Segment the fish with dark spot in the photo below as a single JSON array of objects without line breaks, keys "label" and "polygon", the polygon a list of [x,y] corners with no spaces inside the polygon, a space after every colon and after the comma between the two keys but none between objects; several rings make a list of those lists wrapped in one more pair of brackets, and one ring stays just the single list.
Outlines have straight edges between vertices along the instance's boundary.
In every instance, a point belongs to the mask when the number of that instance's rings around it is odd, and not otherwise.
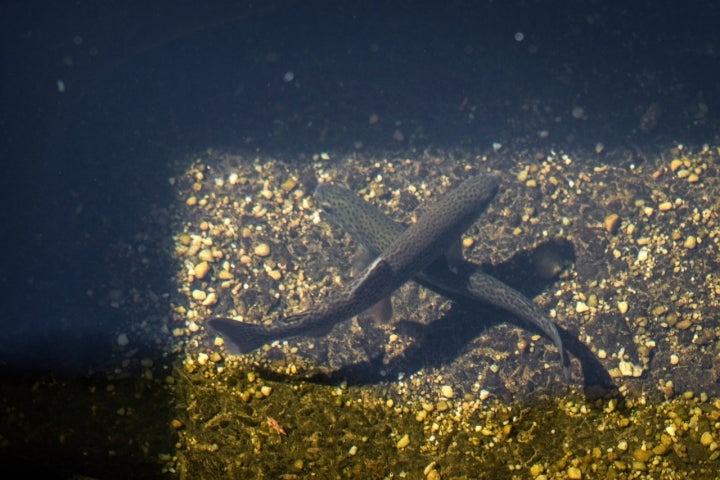
[{"label": "fish with dark spot", "polygon": [[416,223],[400,232],[380,250],[377,257],[343,293],[323,300],[307,311],[287,318],[273,326],[267,326],[240,322],[227,318],[218,317],[208,320],[209,325],[232,343],[232,349],[243,353],[251,351],[274,340],[297,336],[319,337],[325,334],[336,324],[361,313],[390,295],[398,288],[445,254],[452,244],[459,243],[460,236],[477,218],[495,196],[499,187],[499,178],[489,174],[470,177],[425,210]]},{"label": "fish with dark spot", "polygon": [[[413,279],[422,285],[469,308],[478,303],[490,304],[508,311],[522,320],[539,328],[558,348],[565,379],[570,381],[570,367],[561,338],[555,325],[547,316],[543,315],[529,299],[521,293],[491,276],[481,271],[479,266],[464,260],[444,257],[416,275]],[[357,196],[352,191],[334,184],[324,183],[317,187],[315,195],[320,207],[344,230],[360,243],[373,255],[377,255],[403,233],[405,227],[387,217],[379,208]]]}]

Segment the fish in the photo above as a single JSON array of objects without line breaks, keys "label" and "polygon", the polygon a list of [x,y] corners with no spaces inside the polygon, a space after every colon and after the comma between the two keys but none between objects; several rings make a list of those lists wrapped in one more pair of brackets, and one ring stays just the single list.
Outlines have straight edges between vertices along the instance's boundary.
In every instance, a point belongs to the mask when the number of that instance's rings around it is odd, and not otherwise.
[{"label": "fish", "polygon": [[307,311],[286,318],[272,326],[244,323],[225,317],[217,317],[207,320],[209,326],[231,342],[233,351],[244,353],[254,350],[272,341],[296,336],[317,337],[324,335],[336,324],[361,313],[392,294],[399,287],[444,255],[454,243],[459,244],[460,237],[486,208],[498,192],[500,181],[494,174],[481,174],[466,179],[455,189],[447,193],[427,208],[416,222],[386,244],[377,256],[345,291],[317,303]]},{"label": "fish", "polygon": [[[569,382],[571,378],[570,366],[562,340],[555,324],[545,315],[541,313],[531,300],[515,289],[495,278],[483,272],[479,266],[463,258],[442,258],[430,267],[418,273],[413,280],[471,310],[477,303],[493,305],[511,313],[520,319],[540,329],[555,345],[558,350],[565,380]],[[332,183],[322,183],[317,186],[314,196],[320,207],[334,222],[369,251],[371,255],[376,255],[388,247],[394,240],[402,235],[405,227],[389,218],[377,207],[354,194],[351,190]]]}]

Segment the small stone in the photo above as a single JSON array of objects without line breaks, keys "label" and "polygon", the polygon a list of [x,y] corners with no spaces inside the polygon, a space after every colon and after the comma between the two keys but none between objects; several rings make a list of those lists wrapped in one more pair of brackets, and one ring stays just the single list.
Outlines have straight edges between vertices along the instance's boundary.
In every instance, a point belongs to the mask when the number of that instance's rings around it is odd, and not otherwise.
[{"label": "small stone", "polygon": [[209,264],[207,261],[203,261],[194,266],[193,271],[193,275],[194,275],[196,279],[202,279],[206,276],[209,271]]},{"label": "small stone", "polygon": [[260,389],[261,394],[265,397],[268,397],[272,392],[272,387],[271,387],[267,385],[263,385]]},{"label": "small stone", "polygon": [[624,361],[620,361],[618,367],[622,375],[628,377],[632,377],[633,375],[633,369],[634,365],[630,362]]},{"label": "small stone", "polygon": [[222,270],[217,274],[218,279],[223,280],[230,280],[234,278],[233,274],[227,270]]},{"label": "small stone", "polygon": [[204,306],[209,306],[213,305],[218,302],[217,301],[217,294],[214,292],[210,292],[206,297],[201,303]]},{"label": "small stone", "polygon": [[205,365],[209,359],[209,357],[206,353],[202,352],[198,354],[197,363],[200,365]]},{"label": "small stone", "polygon": [[697,240],[694,236],[690,235],[685,240],[683,244],[684,247],[688,249],[693,249],[695,248],[697,244]]},{"label": "small stone", "polygon": [[627,302],[625,301],[619,301],[617,304],[619,312],[622,314],[624,314],[628,312],[629,306]]},{"label": "small stone", "polygon": [[122,347],[126,346],[129,344],[129,340],[126,334],[122,333],[117,336],[117,344]]},{"label": "small stone", "polygon": [[673,207],[673,206],[672,202],[666,201],[661,203],[658,206],[658,210],[663,211],[663,212],[671,210]]},{"label": "small stone", "polygon": [[683,165],[683,164],[682,160],[678,159],[673,159],[670,164],[670,168],[672,172],[675,172],[680,169]]},{"label": "small stone", "polygon": [[572,480],[578,480],[582,479],[582,473],[579,468],[575,467],[569,467],[567,471],[568,478]]},{"label": "small stone", "polygon": [[616,233],[620,225],[621,221],[621,217],[615,213],[611,213],[605,217],[604,222],[604,227],[606,231],[612,234]]},{"label": "small stone", "polygon": [[193,299],[200,302],[201,301],[205,300],[207,296],[205,292],[201,290],[193,290],[191,295]]},{"label": "small stone", "polygon": [[410,443],[410,439],[408,434],[404,434],[397,443],[396,446],[399,450],[400,449],[407,447]]},{"label": "small stone", "polygon": [[579,313],[583,313],[588,312],[590,308],[585,302],[579,301],[576,304],[576,312]]},{"label": "small stone", "polygon": [[202,249],[198,254],[198,258],[203,261],[208,262],[212,262],[214,259],[212,251],[209,249]]},{"label": "small stone", "polygon": [[696,183],[699,181],[699,177],[696,173],[692,173],[687,177],[687,181],[690,183]]},{"label": "small stone", "polygon": [[257,256],[262,257],[267,257],[270,253],[270,248],[268,244],[264,243],[261,243],[255,246],[254,252]]},{"label": "small stone", "polygon": [[292,177],[289,177],[281,186],[281,187],[284,191],[289,192],[293,190],[296,186],[298,182],[296,178]]},{"label": "small stone", "polygon": [[433,469],[428,472],[428,473],[426,477],[426,480],[441,480],[441,478],[440,474],[437,469]]},{"label": "small stone", "polygon": [[442,396],[448,399],[450,399],[454,398],[454,393],[452,387],[448,386],[449,385],[445,385],[443,386],[442,386],[440,391]]},{"label": "small stone", "polygon": [[707,447],[710,446],[713,441],[713,437],[711,433],[709,431],[705,431],[701,436],[700,438],[700,442],[703,446]]},{"label": "small stone", "polygon": [[182,429],[184,425],[183,422],[177,419],[173,419],[171,422],[171,427],[176,430]]},{"label": "small stone", "polygon": [[633,458],[637,461],[642,462],[646,462],[650,459],[652,455],[651,452],[642,448],[637,448],[637,449],[633,451]]},{"label": "small stone", "polygon": [[474,238],[470,237],[464,237],[462,241],[462,243],[463,247],[468,248],[472,247],[475,241]]}]

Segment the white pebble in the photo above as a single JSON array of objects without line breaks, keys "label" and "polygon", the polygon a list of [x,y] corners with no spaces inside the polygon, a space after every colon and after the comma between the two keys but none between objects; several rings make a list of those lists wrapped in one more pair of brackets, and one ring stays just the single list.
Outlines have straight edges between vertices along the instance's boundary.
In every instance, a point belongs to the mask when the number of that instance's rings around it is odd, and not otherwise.
[{"label": "white pebble", "polygon": [[123,347],[128,345],[129,344],[129,340],[126,334],[122,333],[118,335],[117,340],[118,345]]}]

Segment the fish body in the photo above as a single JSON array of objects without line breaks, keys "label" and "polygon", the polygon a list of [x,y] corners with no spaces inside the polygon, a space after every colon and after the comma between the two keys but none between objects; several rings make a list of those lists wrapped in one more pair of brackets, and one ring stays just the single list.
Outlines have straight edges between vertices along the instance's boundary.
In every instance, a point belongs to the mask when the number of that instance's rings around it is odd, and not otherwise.
[{"label": "fish body", "polygon": [[245,352],[258,348],[269,341],[301,335],[308,336],[321,336],[337,323],[363,312],[391,294],[404,283],[426,268],[445,252],[474,221],[496,195],[499,187],[499,179],[493,175],[479,175],[467,179],[428,208],[414,225],[401,231],[399,235],[391,240],[346,292],[323,301],[307,311],[288,318],[281,325],[270,327],[238,322],[225,318],[215,318],[208,321],[211,327],[230,338],[238,351]]},{"label": "fish body", "polygon": [[[555,325],[548,317],[540,312],[531,300],[513,288],[482,272],[478,266],[465,260],[453,261],[445,259],[416,274],[414,280],[426,287],[461,304],[485,303],[496,306],[539,328],[558,348],[565,378],[570,380],[570,369],[561,338]],[[365,201],[346,188],[325,182],[317,187],[315,196],[321,208],[344,230],[375,255],[387,248],[394,240],[402,235],[405,227],[393,221],[375,206]]]}]

